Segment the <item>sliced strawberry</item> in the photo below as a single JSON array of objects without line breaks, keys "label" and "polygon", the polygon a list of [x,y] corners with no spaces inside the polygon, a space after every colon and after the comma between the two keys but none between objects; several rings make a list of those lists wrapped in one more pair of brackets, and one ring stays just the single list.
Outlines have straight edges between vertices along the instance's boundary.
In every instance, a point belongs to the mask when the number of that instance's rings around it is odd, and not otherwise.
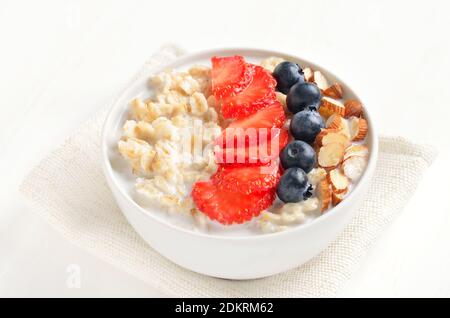
[{"label": "sliced strawberry", "polygon": [[254,128],[271,128],[275,127],[280,128],[282,127],[286,119],[285,112],[282,105],[278,101],[274,101],[272,104],[250,116],[239,119],[232,122],[227,128],[243,128],[243,129],[251,127]]},{"label": "sliced strawberry", "polygon": [[236,140],[235,145],[239,137],[246,138],[245,141],[248,145],[248,140],[251,133],[258,134],[259,129],[264,128],[268,129],[275,128],[281,128],[286,120],[285,112],[281,104],[277,100],[273,104],[247,117],[233,121],[222,133],[222,135],[217,138],[216,143],[221,146],[225,146],[227,140],[227,136]]},{"label": "sliced strawberry", "polygon": [[256,164],[258,165],[265,164],[278,158],[280,152],[288,142],[289,135],[286,129],[273,128],[271,130],[272,134],[267,134],[267,138],[259,138],[251,143],[238,147],[235,146],[231,147],[222,147],[218,145],[215,146],[215,158],[218,163],[231,164]]},{"label": "sliced strawberry", "polygon": [[198,209],[208,216],[210,219],[215,220],[223,224],[243,223],[260,214],[265,209],[271,206],[275,198],[275,188],[265,192],[253,193],[249,195],[237,192],[222,190],[217,184],[212,181],[201,181],[196,183],[195,182],[191,195]]},{"label": "sliced strawberry", "polygon": [[211,57],[212,68],[211,72],[212,86],[212,90],[215,97],[219,100],[225,97],[232,96],[240,92],[251,82],[253,69],[249,67],[242,56],[231,56],[227,57]]},{"label": "sliced strawberry", "polygon": [[249,64],[249,66],[253,71],[253,78],[246,88],[236,95],[223,99],[222,104],[222,114],[224,118],[240,118],[248,116],[263,108],[271,105],[276,98],[275,91],[276,81],[269,72],[260,66]]},{"label": "sliced strawberry", "polygon": [[241,165],[237,166],[225,165],[221,165],[212,179],[221,189],[231,191],[247,194],[258,192],[264,192],[275,187],[279,181],[280,175],[278,162],[272,162],[271,165],[261,166],[249,166]]}]

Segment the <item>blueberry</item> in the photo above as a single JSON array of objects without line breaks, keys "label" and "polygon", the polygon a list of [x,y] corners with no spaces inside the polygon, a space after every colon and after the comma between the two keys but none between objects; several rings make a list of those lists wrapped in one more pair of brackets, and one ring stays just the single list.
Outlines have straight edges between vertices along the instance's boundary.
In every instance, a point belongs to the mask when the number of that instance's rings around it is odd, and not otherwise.
[{"label": "blueberry", "polygon": [[286,104],[287,102],[287,107],[291,113],[295,114],[306,109],[313,109],[317,110],[320,106],[322,95],[320,90],[315,84],[309,83],[298,83],[292,86],[287,95]]},{"label": "blueberry", "polygon": [[277,65],[273,71],[273,75],[277,82],[277,90],[284,94],[288,93],[290,88],[295,84],[299,82],[305,82],[303,71],[299,65],[288,61],[284,61]]},{"label": "blueberry", "polygon": [[294,167],[286,170],[281,178],[277,187],[277,194],[280,200],[286,203],[292,203],[299,202],[306,199],[310,197],[312,188],[308,181],[306,173],[300,168]]},{"label": "blueberry", "polygon": [[295,140],[286,145],[281,152],[280,157],[281,163],[284,169],[287,169],[293,167],[298,167],[302,169],[307,173],[312,170],[315,165],[316,161],[316,153],[310,145],[305,142],[299,140]]},{"label": "blueberry", "polygon": [[292,118],[290,125],[290,131],[295,139],[304,141],[310,143],[314,141],[317,135],[325,125],[324,120],[318,112],[309,110],[305,110],[295,114]]}]

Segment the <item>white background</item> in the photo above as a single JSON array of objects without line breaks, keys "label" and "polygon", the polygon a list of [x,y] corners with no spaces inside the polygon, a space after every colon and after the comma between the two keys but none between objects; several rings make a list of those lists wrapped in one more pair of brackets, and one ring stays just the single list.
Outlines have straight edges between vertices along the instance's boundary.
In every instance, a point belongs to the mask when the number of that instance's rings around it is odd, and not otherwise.
[{"label": "white background", "polygon": [[[69,0],[47,1],[10,1],[0,0],[0,296],[164,296],[157,290],[97,259],[67,242],[35,215],[16,190],[27,171],[60,143],[98,108],[108,103],[151,53],[164,43],[174,42],[191,51],[222,46],[250,46],[281,50],[304,57],[327,67],[354,87],[374,112],[383,133],[400,135],[437,145],[440,155],[423,180],[411,202],[371,249],[362,266],[339,295],[348,296],[450,296],[450,176],[448,163],[450,159],[450,82],[449,1],[274,1],[203,1],[83,1]],[[81,267],[81,289],[71,289],[66,286],[67,266],[76,263]]]}]

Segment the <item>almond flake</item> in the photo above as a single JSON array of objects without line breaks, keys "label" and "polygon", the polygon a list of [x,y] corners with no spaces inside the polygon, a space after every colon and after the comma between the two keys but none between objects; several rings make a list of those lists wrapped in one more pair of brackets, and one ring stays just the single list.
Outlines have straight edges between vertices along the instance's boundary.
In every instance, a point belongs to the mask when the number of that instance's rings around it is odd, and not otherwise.
[{"label": "almond flake", "polygon": [[321,211],[323,212],[328,209],[329,205],[330,205],[332,192],[331,191],[329,183],[326,179],[324,179],[318,184],[317,191],[317,196],[320,202]]},{"label": "almond flake", "polygon": [[340,143],[330,143],[323,146],[319,149],[318,158],[318,162],[321,167],[326,168],[333,168],[337,166],[337,165],[341,163],[345,151],[345,147]]},{"label": "almond flake", "polygon": [[367,122],[365,119],[356,117],[351,117],[350,119],[349,117],[349,122],[350,134],[351,140],[355,141],[359,141],[364,139],[367,133],[368,125],[367,127]]},{"label": "almond flake", "polygon": [[348,191],[348,187],[350,183],[349,179],[338,169],[333,169],[328,173],[327,178],[328,181],[331,185],[334,193],[345,193]]}]

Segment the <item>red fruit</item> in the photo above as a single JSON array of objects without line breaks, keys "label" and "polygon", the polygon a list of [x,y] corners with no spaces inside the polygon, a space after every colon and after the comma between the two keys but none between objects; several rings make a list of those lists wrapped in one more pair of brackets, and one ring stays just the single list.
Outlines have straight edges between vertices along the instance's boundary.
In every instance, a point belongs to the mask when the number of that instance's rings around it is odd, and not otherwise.
[{"label": "red fruit", "polygon": [[249,195],[220,189],[218,185],[212,181],[200,181],[195,183],[191,194],[198,209],[208,216],[210,219],[215,220],[223,224],[243,223],[260,214],[265,209],[272,205],[275,198],[275,189],[258,193],[253,193]]},{"label": "red fruit", "polygon": [[225,165],[221,165],[212,179],[219,187],[220,189],[237,192],[245,194],[249,194],[257,192],[265,192],[275,187],[279,181],[280,175],[278,162],[272,162],[272,165],[262,166],[249,166],[241,165],[237,166]]},{"label": "red fruit", "polygon": [[212,90],[215,97],[219,100],[223,98],[237,94],[241,91],[251,82],[253,70],[247,64],[242,56],[232,56],[228,57],[211,57],[212,68],[211,72],[212,86]]},{"label": "red fruit", "polygon": [[215,158],[218,163],[231,164],[259,164],[257,165],[265,164],[278,158],[280,152],[288,142],[289,136],[286,129],[273,128],[266,138],[263,139],[259,138],[251,143],[245,144],[239,147],[234,146],[232,147],[222,147],[219,145],[215,145]]},{"label": "red fruit", "polygon": [[269,72],[260,66],[248,64],[253,71],[253,77],[251,82],[241,92],[236,95],[223,99],[222,104],[222,114],[224,118],[240,118],[248,116],[272,104],[276,99],[275,91],[276,81]]},{"label": "red fruit", "polygon": [[240,119],[233,121],[227,128],[243,128],[243,129],[251,127],[254,128],[271,128],[275,127],[280,128],[282,127],[286,119],[284,110],[282,105],[278,101],[274,101],[272,104],[250,116]]},{"label": "red fruit", "polygon": [[261,110],[250,116],[240,119],[234,121],[223,131],[221,136],[217,138],[216,143],[217,144],[225,147],[227,135],[236,140],[235,143],[236,145],[238,137],[246,138],[246,144],[250,143],[248,140],[252,129],[256,129],[253,132],[257,135],[260,128],[265,128],[269,130],[272,128],[281,128],[286,120],[285,112],[281,104],[277,100],[273,104]]}]

